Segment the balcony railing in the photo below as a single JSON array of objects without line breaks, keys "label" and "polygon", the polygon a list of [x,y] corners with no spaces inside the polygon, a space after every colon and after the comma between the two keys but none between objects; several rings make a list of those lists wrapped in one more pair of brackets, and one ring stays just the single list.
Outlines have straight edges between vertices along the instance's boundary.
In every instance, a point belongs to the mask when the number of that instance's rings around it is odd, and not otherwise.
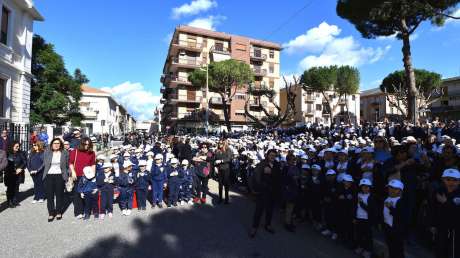
[{"label": "balcony railing", "polygon": [[190,97],[186,95],[180,95],[174,94],[173,96],[172,94],[170,98],[172,102],[176,102],[191,103],[201,103],[202,99],[202,97],[201,96],[197,96],[193,98]]},{"label": "balcony railing", "polygon": [[165,81],[166,83],[175,85],[180,84],[184,84],[191,85],[191,83],[188,79],[187,77],[183,76],[171,75],[167,75]]},{"label": "balcony railing", "polygon": [[213,46],[210,51],[210,52],[214,53],[225,54],[230,54],[230,49],[226,47],[217,46],[219,47]]},{"label": "balcony railing", "polygon": [[[218,97],[211,97],[210,100],[210,104],[221,105],[223,104],[222,98]],[[231,104],[227,102],[226,104],[229,105]]]},{"label": "balcony railing", "polygon": [[267,55],[266,54],[262,54],[261,51],[256,51],[252,50],[250,54],[250,58],[254,60],[265,61],[267,59]]},{"label": "balcony railing", "polygon": [[177,65],[193,66],[198,67],[201,65],[202,61],[195,58],[188,58],[174,57],[172,60],[172,64]]},{"label": "balcony railing", "polygon": [[316,100],[315,96],[311,94],[309,96],[307,93],[305,100],[306,98],[306,101],[312,102]]},{"label": "balcony railing", "polygon": [[267,70],[262,68],[263,67],[255,67],[254,66],[253,71],[256,76],[266,76],[267,72]]},{"label": "balcony railing", "polygon": [[200,51],[200,53],[204,46],[202,43],[198,43],[193,41],[181,40],[177,40],[173,42],[173,44],[179,47],[188,48],[186,49],[193,50]]}]

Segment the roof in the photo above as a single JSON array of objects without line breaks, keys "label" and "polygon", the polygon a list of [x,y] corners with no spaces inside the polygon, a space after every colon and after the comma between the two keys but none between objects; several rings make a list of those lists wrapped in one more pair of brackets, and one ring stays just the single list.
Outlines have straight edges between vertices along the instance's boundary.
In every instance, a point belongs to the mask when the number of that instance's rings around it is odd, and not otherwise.
[{"label": "roof", "polygon": [[447,78],[443,79],[443,82],[459,81],[460,81],[460,76],[455,77]]},{"label": "roof", "polygon": [[380,88],[375,88],[371,89],[362,91],[361,90],[360,97],[366,96],[377,95],[384,94],[384,92],[382,92]]},{"label": "roof", "polygon": [[110,96],[110,93],[96,88],[91,87],[85,84],[83,84],[82,86],[81,84],[81,89],[82,93],[93,94],[105,94],[103,95],[109,94]]},{"label": "roof", "polygon": [[[199,28],[186,25],[180,25],[176,27],[176,31],[180,32],[184,32],[193,34],[204,35],[210,37],[228,40],[231,40],[231,38],[236,36],[243,37],[238,35],[230,34],[224,32],[220,32]],[[250,39],[249,40],[251,44],[274,49],[281,50],[281,45],[277,43],[273,42],[255,39],[247,37],[244,38]]]},{"label": "roof", "polygon": [[44,18],[35,7],[35,6],[32,0],[14,0],[15,3],[22,9],[29,14],[30,14],[33,19],[39,21],[44,21]]}]

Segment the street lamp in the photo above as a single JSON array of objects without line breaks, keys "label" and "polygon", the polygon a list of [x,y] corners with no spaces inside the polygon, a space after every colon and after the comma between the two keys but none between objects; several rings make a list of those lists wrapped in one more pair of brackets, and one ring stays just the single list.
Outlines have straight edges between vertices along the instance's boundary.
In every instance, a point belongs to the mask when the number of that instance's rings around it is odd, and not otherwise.
[{"label": "street lamp", "polygon": [[206,102],[205,119],[205,130],[206,136],[208,136],[209,118],[209,71],[208,64],[206,64],[205,67],[200,68],[206,70],[206,80],[205,97]]}]

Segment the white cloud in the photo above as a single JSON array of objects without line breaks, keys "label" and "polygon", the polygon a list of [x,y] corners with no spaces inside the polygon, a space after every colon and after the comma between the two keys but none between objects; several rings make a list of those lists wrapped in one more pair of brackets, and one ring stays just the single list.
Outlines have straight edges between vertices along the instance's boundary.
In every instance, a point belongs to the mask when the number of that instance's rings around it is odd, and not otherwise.
[{"label": "white cloud", "polygon": [[177,19],[178,19],[184,16],[189,16],[199,14],[200,12],[204,12],[212,8],[217,7],[217,2],[212,0],[195,0],[191,2],[184,4],[178,7],[173,8],[172,11],[172,18]]},{"label": "white cloud", "polygon": [[141,83],[132,83],[128,81],[113,87],[106,87],[101,89],[106,91],[112,94],[112,95],[118,103],[124,106],[130,114],[134,116],[138,120],[143,120],[152,119],[155,106],[159,104],[161,96],[157,96],[153,95],[150,91],[147,91]]},{"label": "white cloud", "polygon": [[226,17],[224,16],[214,16],[212,15],[205,18],[197,18],[188,23],[189,26],[210,30],[216,30],[216,26],[220,24],[222,21],[226,19]]},{"label": "white cloud", "polygon": [[324,51],[318,55],[310,55],[304,58],[299,64],[301,69],[307,69],[311,67],[318,66],[341,65],[360,66],[364,64],[371,64],[378,61],[390,50],[391,46],[387,46],[383,48],[362,47],[358,42],[356,42],[352,36],[349,36],[344,38],[336,38],[325,47]]},{"label": "white cloud", "polygon": [[[446,19],[445,23],[446,25],[452,23],[460,23],[460,20],[459,19],[455,19],[449,18],[447,19]],[[460,17],[460,9],[457,9],[456,11],[451,14],[451,16],[456,17]]]},{"label": "white cloud", "polygon": [[380,41],[391,40],[396,40],[397,38],[397,33],[394,33],[394,34],[387,36],[379,36],[375,38]]},{"label": "white cloud", "polygon": [[330,25],[326,22],[322,22],[319,26],[309,29],[306,33],[299,36],[282,45],[286,52],[290,54],[297,52],[307,51],[311,52],[315,52],[323,50],[325,46],[329,43],[334,40],[334,38],[340,34],[341,30],[338,26],[334,25]]}]

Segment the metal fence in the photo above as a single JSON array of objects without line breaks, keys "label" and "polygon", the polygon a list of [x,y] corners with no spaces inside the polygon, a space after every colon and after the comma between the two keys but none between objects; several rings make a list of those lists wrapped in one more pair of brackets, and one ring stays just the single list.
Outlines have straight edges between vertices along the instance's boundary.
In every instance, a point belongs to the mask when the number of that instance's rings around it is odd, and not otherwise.
[{"label": "metal fence", "polygon": [[21,150],[26,151],[28,151],[30,147],[30,126],[27,124],[17,124],[13,123],[3,122],[4,123],[0,123],[0,130],[2,131],[6,129],[8,132],[8,136],[10,140],[10,142],[12,141],[16,141],[20,142],[21,146]]}]

